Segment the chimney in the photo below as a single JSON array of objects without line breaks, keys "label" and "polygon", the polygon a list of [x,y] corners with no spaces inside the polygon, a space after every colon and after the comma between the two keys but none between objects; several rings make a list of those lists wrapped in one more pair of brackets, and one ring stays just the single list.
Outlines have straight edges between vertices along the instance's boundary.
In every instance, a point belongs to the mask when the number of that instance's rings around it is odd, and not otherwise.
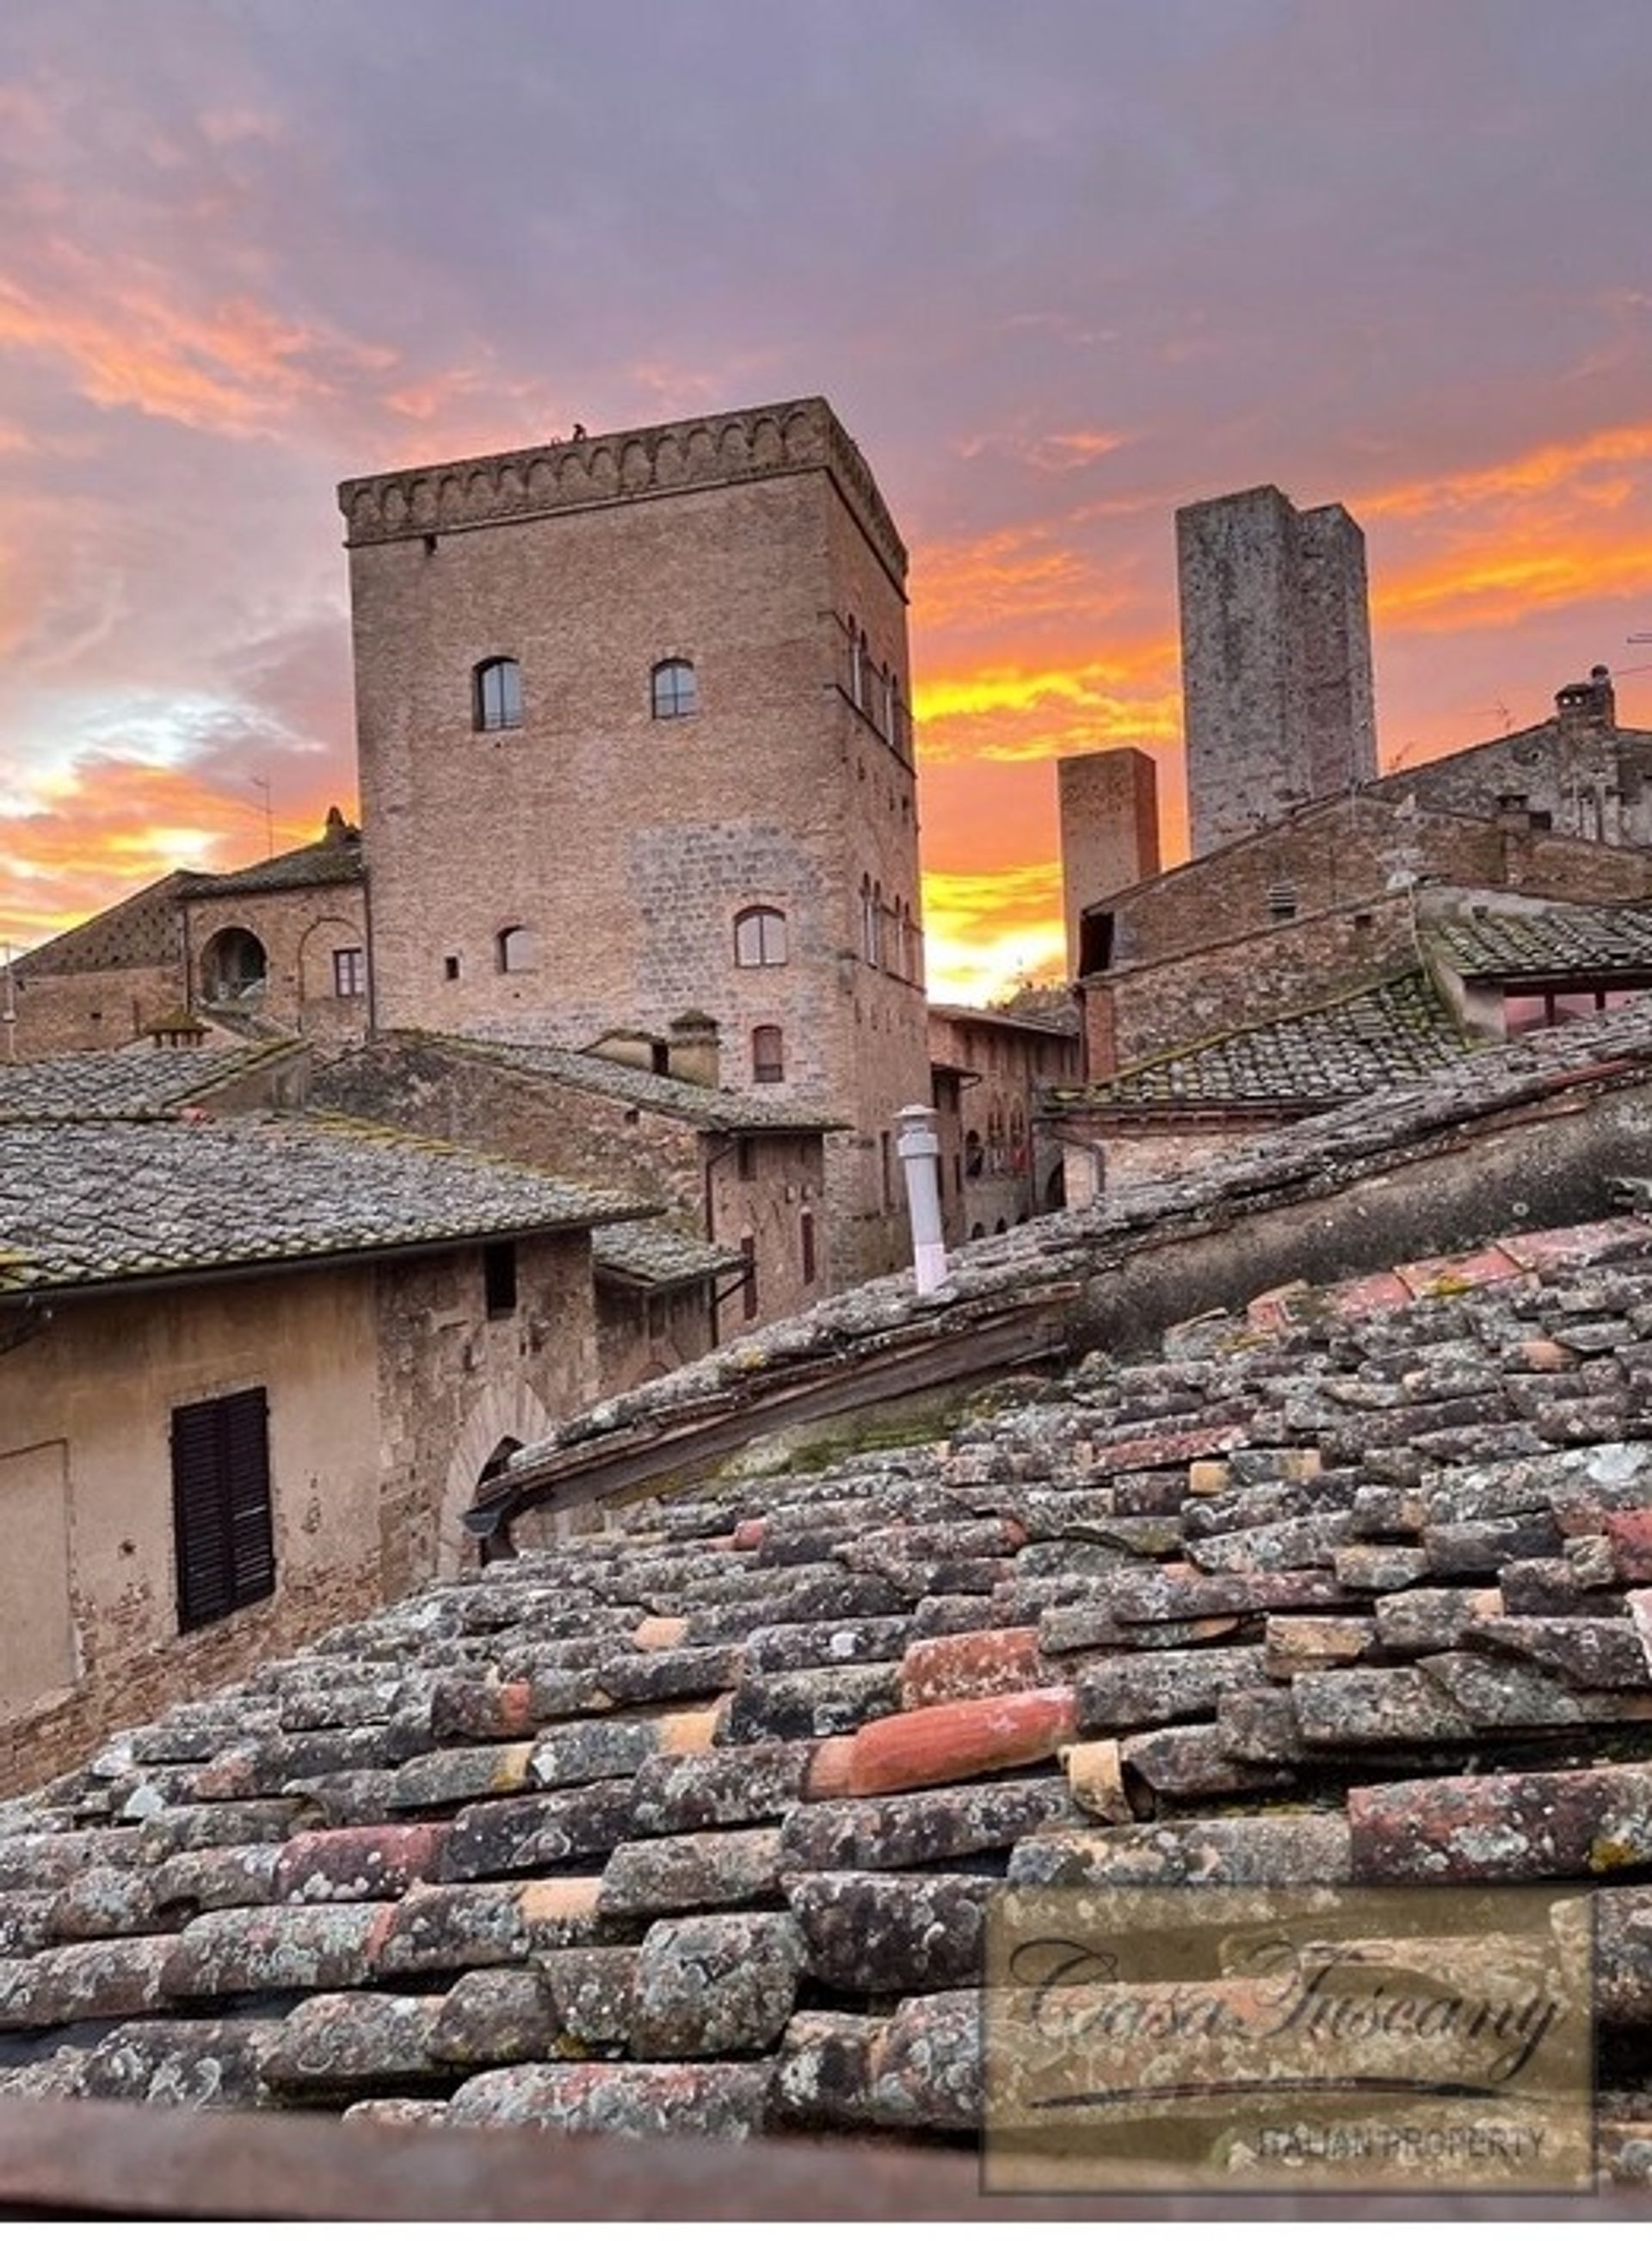
[{"label": "chimney", "polygon": [[1615,726],[1615,693],[1609,668],[1598,663],[1592,667],[1588,679],[1566,685],[1555,695],[1556,717],[1564,728],[1570,730],[1589,727],[1609,729]]},{"label": "chimney", "polygon": [[669,1023],[669,1074],[674,1078],[712,1089],[720,1087],[719,1039],[717,1021],[702,1011],[690,1009]]}]

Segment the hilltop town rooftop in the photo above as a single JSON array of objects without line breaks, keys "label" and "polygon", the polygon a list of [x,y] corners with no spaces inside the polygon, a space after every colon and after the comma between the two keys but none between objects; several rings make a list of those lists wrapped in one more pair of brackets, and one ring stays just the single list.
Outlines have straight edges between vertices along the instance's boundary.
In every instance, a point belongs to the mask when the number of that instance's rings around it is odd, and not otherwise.
[{"label": "hilltop town rooftop", "polygon": [[[351,2124],[849,2137],[964,2147],[978,2136],[983,1923],[999,1892],[1159,1885],[1595,1886],[1602,2169],[1634,2179],[1652,2166],[1652,1229],[1623,1150],[1642,1129],[1652,1026],[1643,1006],[1498,1050],[1267,1138],[1194,1176],[966,1251],[950,1289],[922,1303],[889,1278],[600,1408],[513,1459],[506,1504],[523,1553],[407,1597],[110,1742],[86,1766],[0,1811],[0,2095],[339,2113]],[[935,1425],[737,1454],[664,1495],[592,1499],[591,1467],[727,1418],[731,1451],[775,1391],[831,1355],[851,1368],[916,1350],[915,1329],[961,1334],[1018,1294],[1067,1301],[1068,1349],[946,1408]],[[1281,1216],[1320,1281],[1267,1285],[1085,1352],[1082,1287],[1130,1288],[1132,1262],[1242,1236]],[[1427,1258],[1371,1212],[1384,1183],[1453,1234]],[[1476,1169],[1481,1214],[1447,1185]]]}]

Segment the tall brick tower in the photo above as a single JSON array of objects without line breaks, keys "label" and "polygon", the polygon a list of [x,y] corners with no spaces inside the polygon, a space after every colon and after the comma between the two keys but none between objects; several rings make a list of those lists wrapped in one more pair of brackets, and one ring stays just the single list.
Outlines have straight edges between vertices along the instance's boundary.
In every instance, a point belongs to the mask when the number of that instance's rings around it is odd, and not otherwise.
[{"label": "tall brick tower", "polygon": [[893,1115],[928,1095],[915,776],[908,706],[904,546],[862,457],[825,401],[815,398],[350,481],[338,492],[347,526],[376,1025],[584,1045],[619,1028],[664,1045],[688,1012],[716,1020],[723,1087],[832,1114],[851,1126],[828,1142],[831,1275],[843,1281],[894,1265],[906,1253]]},{"label": "tall brick tower", "polygon": [[1376,777],[1376,759],[1364,539],[1358,525],[1340,504],[1299,512],[1276,487],[1265,486],[1185,506],[1176,516],[1192,853],[1198,856],[1278,819],[1291,808]]}]

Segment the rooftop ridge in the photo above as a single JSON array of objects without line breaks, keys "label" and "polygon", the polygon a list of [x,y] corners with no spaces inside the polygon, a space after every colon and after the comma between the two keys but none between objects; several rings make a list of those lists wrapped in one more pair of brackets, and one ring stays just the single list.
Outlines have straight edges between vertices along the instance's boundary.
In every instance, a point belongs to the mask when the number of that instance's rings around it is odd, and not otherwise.
[{"label": "rooftop ridge", "polygon": [[512,451],[391,471],[344,481],[337,495],[347,524],[346,545],[354,548],[504,520],[529,519],[686,490],[712,487],[822,468],[830,474],[896,583],[904,585],[908,555],[865,459],[826,399],[816,396]]}]

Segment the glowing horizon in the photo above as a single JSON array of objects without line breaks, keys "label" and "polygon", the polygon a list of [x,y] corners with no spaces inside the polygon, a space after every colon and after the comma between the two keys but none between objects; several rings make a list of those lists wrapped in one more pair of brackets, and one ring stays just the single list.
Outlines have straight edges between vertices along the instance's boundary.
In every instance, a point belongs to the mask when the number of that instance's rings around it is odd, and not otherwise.
[{"label": "glowing horizon", "polygon": [[[1597,0],[1575,21],[1528,0],[1383,0],[1038,1],[1025,21],[980,0],[846,1],[839,37],[791,0],[719,0],[718,40],[641,0],[612,0],[599,23],[501,0],[483,42],[440,0],[364,0],[347,11],[250,0],[230,15],[171,0],[132,41],[126,0],[59,0],[0,17],[0,180],[16,219],[0,244],[0,940],[32,946],[188,860],[221,870],[264,853],[266,784],[277,848],[300,845],[355,798],[346,587],[331,486],[354,473],[823,391],[859,445],[909,544],[928,960],[936,995],[976,1001],[1060,960],[1054,759],[1129,743],[1155,755],[1171,852],[1183,820],[1173,524],[1178,505],[1271,481],[1304,506],[1341,499],[1367,532],[1382,761],[1410,764],[1544,719],[1557,686],[1604,660],[1618,678],[1620,721],[1652,723],[1642,636],[1652,630],[1652,288],[1643,285],[1645,20],[1635,0]],[[670,82],[672,101],[638,107],[634,85]]]}]

